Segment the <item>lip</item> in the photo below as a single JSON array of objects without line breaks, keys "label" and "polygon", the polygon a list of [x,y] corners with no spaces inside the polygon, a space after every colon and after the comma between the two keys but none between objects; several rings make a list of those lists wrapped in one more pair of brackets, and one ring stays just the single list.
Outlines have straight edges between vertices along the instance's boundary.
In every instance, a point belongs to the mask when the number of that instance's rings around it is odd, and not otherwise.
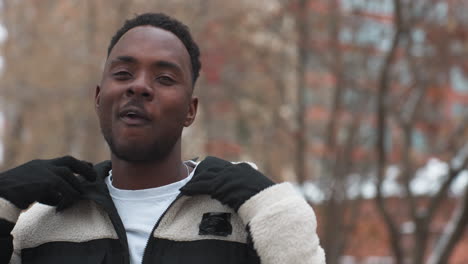
[{"label": "lip", "polygon": [[131,106],[129,107],[125,107],[120,111],[118,115],[120,120],[122,120],[126,125],[133,126],[140,126],[148,124],[151,120],[151,119],[145,110],[137,107]]}]

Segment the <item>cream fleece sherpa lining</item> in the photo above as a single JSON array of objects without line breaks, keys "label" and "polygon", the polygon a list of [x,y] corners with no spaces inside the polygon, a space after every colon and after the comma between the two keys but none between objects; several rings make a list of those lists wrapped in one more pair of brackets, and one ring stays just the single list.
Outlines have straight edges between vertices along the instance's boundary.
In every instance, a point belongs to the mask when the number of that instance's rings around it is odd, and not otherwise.
[{"label": "cream fleece sherpa lining", "polygon": [[[189,197],[184,196],[178,199],[166,213],[160,224],[153,234],[156,238],[170,239],[176,241],[191,241],[207,239],[213,239],[236,242],[245,243],[247,242],[247,234],[245,230],[245,225],[236,213],[228,207],[223,205],[218,201],[213,199],[206,195]],[[199,225],[202,219],[203,214],[208,212],[226,212],[231,213],[232,234],[225,237],[212,235],[199,235]]]},{"label": "cream fleece sherpa lining", "polygon": [[8,221],[12,223],[16,222],[21,212],[21,209],[17,208],[14,204],[5,199],[0,197],[0,218]]},{"label": "cream fleece sherpa lining", "polygon": [[18,254],[17,252],[14,252],[12,256],[9,264],[21,264],[21,259]]},{"label": "cream fleece sherpa lining", "polygon": [[288,263],[301,264],[325,264],[325,257],[323,249],[320,247],[318,237],[316,233],[316,217],[311,207],[306,202],[294,189],[290,183],[283,183],[275,185],[264,190],[250,199],[243,205],[239,208],[239,214],[244,221],[249,223],[255,248],[260,257],[262,264],[284,264]]},{"label": "cream fleece sherpa lining", "polygon": [[15,227],[12,233],[15,238],[14,243],[15,251],[20,252],[21,249],[36,247],[45,243],[58,241],[73,242],[84,242],[93,240],[109,238],[110,239],[119,239],[110,220],[105,211],[101,209],[92,201],[81,201],[72,207],[60,212],[56,212],[56,208],[41,204],[35,204],[27,211],[21,214]]}]

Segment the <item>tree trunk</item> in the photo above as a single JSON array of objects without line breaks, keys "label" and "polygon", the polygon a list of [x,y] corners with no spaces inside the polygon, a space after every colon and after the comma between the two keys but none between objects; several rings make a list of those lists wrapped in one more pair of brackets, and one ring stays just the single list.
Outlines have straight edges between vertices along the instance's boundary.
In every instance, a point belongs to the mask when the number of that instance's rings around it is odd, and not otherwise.
[{"label": "tree trunk", "polygon": [[404,259],[402,247],[400,243],[400,238],[401,236],[398,227],[387,208],[382,192],[382,184],[385,176],[386,164],[387,162],[385,140],[387,136],[387,119],[388,111],[386,103],[390,85],[390,70],[400,42],[402,33],[401,16],[401,0],[394,0],[395,12],[394,27],[396,31],[393,38],[391,48],[386,57],[381,71],[377,94],[376,114],[377,126],[376,132],[377,134],[377,138],[375,146],[377,157],[377,194],[375,199],[377,208],[382,216],[390,236],[390,242],[395,260],[395,264],[402,264]]},{"label": "tree trunk", "polygon": [[306,124],[305,120],[306,110],[306,91],[307,91],[305,79],[305,75],[307,63],[308,45],[307,9],[308,0],[298,0],[298,8],[296,16],[297,42],[297,105],[296,120],[297,118],[296,149],[296,174],[298,183],[303,183],[306,179],[306,161],[307,153]]}]

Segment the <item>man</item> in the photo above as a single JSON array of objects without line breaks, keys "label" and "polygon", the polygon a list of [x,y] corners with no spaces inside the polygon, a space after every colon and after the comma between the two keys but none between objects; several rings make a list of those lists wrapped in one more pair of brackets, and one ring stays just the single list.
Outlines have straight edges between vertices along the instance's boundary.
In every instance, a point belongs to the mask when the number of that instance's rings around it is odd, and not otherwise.
[{"label": "man", "polygon": [[95,166],[69,156],[50,160],[35,160],[0,174],[0,263],[205,263],[282,263],[324,263],[324,254],[317,239],[315,216],[311,208],[293,189],[289,183],[276,184],[246,163],[234,164],[211,156],[199,163],[192,161],[181,162],[181,135],[183,128],[192,125],[197,112],[198,99],[192,94],[200,70],[199,51],[186,26],[178,21],[163,14],[143,14],[127,22],[113,37],[108,49],[108,55],[100,84],[96,89],[95,106],[103,135],[111,150],[111,159]]}]

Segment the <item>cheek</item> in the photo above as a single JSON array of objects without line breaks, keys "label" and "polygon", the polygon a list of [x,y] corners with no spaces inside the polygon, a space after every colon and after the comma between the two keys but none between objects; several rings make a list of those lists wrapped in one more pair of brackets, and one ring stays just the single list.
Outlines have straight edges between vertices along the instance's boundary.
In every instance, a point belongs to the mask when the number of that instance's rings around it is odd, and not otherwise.
[{"label": "cheek", "polygon": [[188,101],[185,94],[183,94],[180,92],[174,92],[169,93],[165,94],[159,93],[161,94],[155,94],[155,98],[154,104],[156,109],[159,108],[165,114],[169,114],[174,117],[177,117],[178,120],[180,116],[185,116],[188,111]]},{"label": "cheek", "polygon": [[174,114],[175,115],[178,122],[184,122],[187,116],[189,110],[189,106],[187,100],[183,99],[182,99],[176,103],[175,102],[173,106],[174,106],[173,110]]},{"label": "cheek", "polygon": [[101,91],[100,100],[100,104],[103,109],[107,110],[112,107],[112,105],[119,97],[120,96],[119,89],[115,87],[107,87]]},{"label": "cheek", "polygon": [[112,116],[113,110],[113,106],[112,102],[113,102],[111,95],[110,95],[106,93],[101,93],[100,102],[98,109],[98,115],[101,122],[102,123],[110,123]]}]

